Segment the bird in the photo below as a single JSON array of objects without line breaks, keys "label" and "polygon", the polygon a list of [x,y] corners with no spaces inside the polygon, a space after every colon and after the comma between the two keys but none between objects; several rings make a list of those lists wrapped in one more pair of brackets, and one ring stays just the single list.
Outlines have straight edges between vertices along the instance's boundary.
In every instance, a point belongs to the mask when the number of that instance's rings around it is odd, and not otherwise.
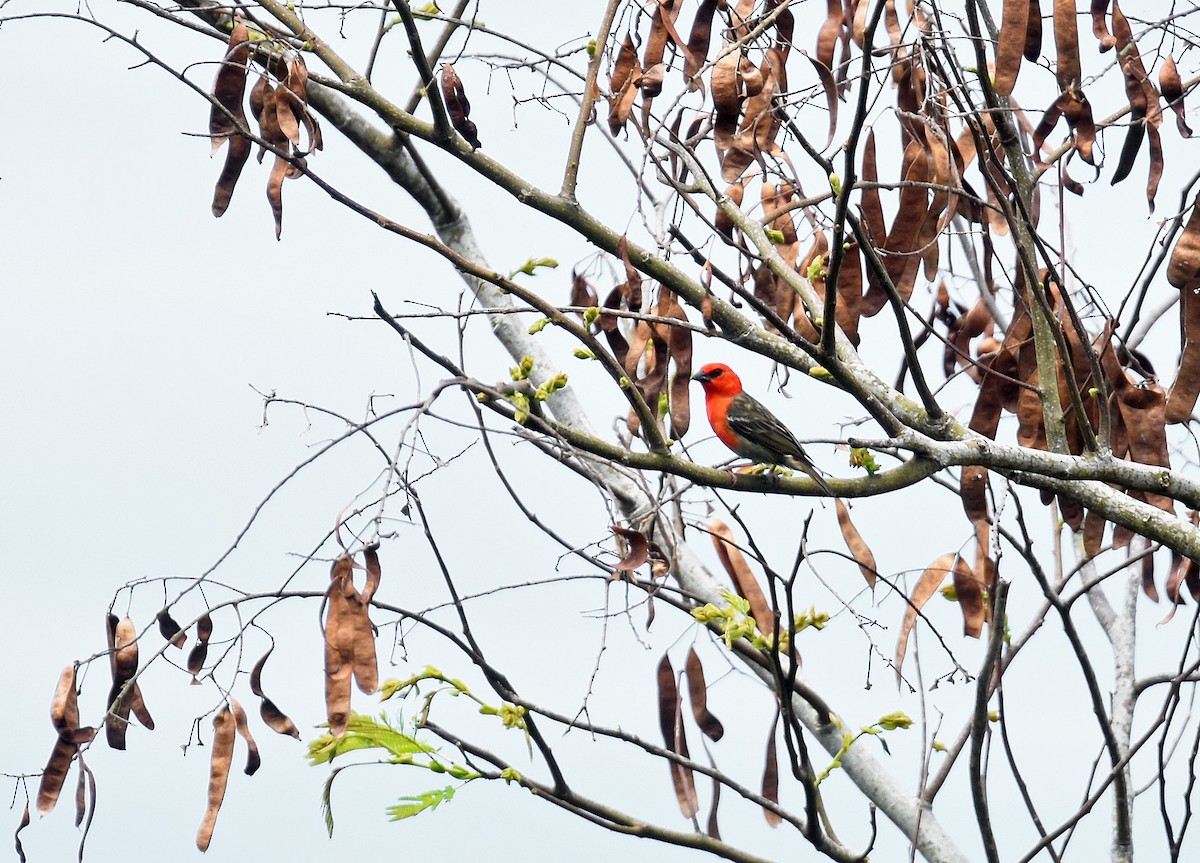
[{"label": "bird", "polygon": [[766,407],[744,391],[739,377],[727,364],[711,363],[703,366],[691,379],[702,384],[705,393],[707,417],[716,436],[735,453],[758,464],[783,465],[801,471],[813,479],[828,496],[836,496],[792,432]]}]

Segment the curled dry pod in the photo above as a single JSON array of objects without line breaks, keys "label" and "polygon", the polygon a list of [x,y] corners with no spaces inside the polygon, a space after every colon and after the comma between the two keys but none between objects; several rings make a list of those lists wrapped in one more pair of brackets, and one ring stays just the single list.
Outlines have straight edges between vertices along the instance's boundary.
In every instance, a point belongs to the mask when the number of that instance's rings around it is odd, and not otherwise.
[{"label": "curled dry pod", "polygon": [[[572,289],[570,301],[570,305],[588,308],[598,305],[599,300],[595,289],[585,276],[573,270],[572,275]],[[370,558],[368,558],[368,567],[370,564]]]},{"label": "curled dry pod", "polygon": [[367,580],[362,595],[363,604],[369,604],[377,591],[381,580],[381,568],[378,553],[378,543],[374,543],[364,548],[364,560],[367,572]]},{"label": "curled dry pod", "polygon": [[230,145],[226,157],[226,161],[215,187],[211,209],[215,217],[220,217],[228,208],[237,181],[250,155],[252,147],[249,140],[240,136],[230,139]]},{"label": "curled dry pod", "polygon": [[193,676],[192,685],[198,685],[199,681],[195,678],[203,668],[207,655],[207,647],[213,628],[211,617],[206,613],[197,621],[197,643],[189,653],[186,666],[188,671]]},{"label": "curled dry pod", "polygon": [[210,615],[207,613],[198,619],[197,624],[197,637],[199,642],[207,644],[213,631],[213,623]]},{"label": "curled dry pod", "polygon": [[[96,781],[93,771],[88,767],[81,752],[78,757],[80,773],[76,796],[76,812],[75,827],[83,827],[80,843],[80,853],[81,859],[84,844],[89,833],[95,813],[96,795]],[[90,808],[87,804],[90,799]]]},{"label": "curled dry pod", "polygon": [[1154,212],[1154,197],[1158,192],[1159,181],[1163,179],[1163,169],[1165,165],[1163,161],[1163,140],[1156,127],[1152,124],[1146,126],[1146,136],[1150,141],[1150,172],[1146,177],[1146,203],[1150,205],[1150,211]]},{"label": "curled dry pod", "polygon": [[612,528],[615,535],[625,540],[628,550],[624,557],[614,566],[620,572],[632,573],[639,567],[645,563],[648,558],[648,551],[649,547],[647,537],[640,531],[615,525]]},{"label": "curled dry pod", "polygon": [[827,140],[823,149],[828,148],[832,142],[836,131],[839,99],[837,86],[830,68],[825,65],[821,60],[810,56],[802,51],[813,67],[824,90],[826,97],[826,105],[829,117]]},{"label": "curled dry pod", "polygon": [[170,614],[168,609],[164,607],[157,613],[156,618],[161,636],[173,646],[181,649],[186,642],[186,634]]},{"label": "curled dry pod", "polygon": [[297,115],[307,131],[309,138],[308,148],[302,151],[308,153],[323,149],[323,139],[319,125],[308,106],[307,88],[308,84],[308,74],[306,65],[302,55],[298,54],[288,62],[285,84],[294,97],[294,105],[299,109]]},{"label": "curled dry pod", "polygon": [[1191,137],[1192,131],[1186,122],[1184,100],[1184,92],[1180,76],[1173,56],[1169,55],[1160,71],[1160,87],[1163,96],[1176,115],[1177,127],[1181,136],[1185,138]]},{"label": "curled dry pod", "polygon": [[277,156],[268,179],[266,192],[273,215],[277,240],[281,239],[283,205],[282,200],[282,183],[291,173],[292,166],[286,159]]},{"label": "curled dry pod", "polygon": [[260,716],[266,725],[278,733],[299,739],[300,735],[298,730],[293,721],[284,713],[268,698],[264,697],[260,705]]},{"label": "curled dry pod", "polygon": [[1090,0],[1090,12],[1093,23],[1093,33],[1099,42],[1099,53],[1104,53],[1112,49],[1116,44],[1116,40],[1109,31],[1106,20],[1107,11],[1110,0]]},{"label": "curled dry pod", "polygon": [[28,799],[27,799],[22,816],[14,833],[14,839],[15,849],[20,863],[27,863],[27,860],[21,839],[20,834],[31,822]]},{"label": "curled dry pod", "polygon": [[441,88],[443,97],[452,126],[474,149],[479,149],[481,145],[476,124],[469,118],[470,104],[461,80],[450,63],[445,63],[442,68]]},{"label": "curled dry pod", "polygon": [[235,722],[237,732],[246,741],[248,749],[247,762],[244,771],[246,775],[253,775],[261,765],[261,758],[255,741],[250,731],[247,714],[237,700],[230,696],[229,703]]},{"label": "curled dry pod", "polygon": [[208,792],[208,806],[197,834],[196,845],[202,851],[206,851],[210,844],[218,813],[225,794],[232,760],[235,736],[235,721],[229,706],[224,706],[213,719],[214,732],[211,745],[210,778]]},{"label": "curled dry pod", "polygon": [[299,739],[299,732],[292,720],[285,714],[264,694],[261,684],[261,675],[266,662],[274,648],[274,644],[260,659],[253,668],[250,679],[251,691],[261,699],[260,710],[260,715],[266,725],[278,733],[290,736]]},{"label": "curled dry pod", "polygon": [[274,100],[276,121],[283,137],[292,144],[294,148],[298,148],[300,142],[299,121],[297,117],[297,107],[303,112],[303,106],[297,106],[298,100],[295,95],[288,89],[286,85],[281,83],[276,87]]},{"label": "curled dry pod", "polygon": [[707,685],[700,660],[694,649],[690,648],[685,667],[690,700],[694,718],[704,734],[714,742],[719,741],[724,735],[723,725],[709,710],[707,704]]},{"label": "curled dry pod", "polygon": [[220,217],[227,209],[237,182],[251,151],[250,141],[241,135],[239,130],[247,125],[243,105],[250,47],[248,31],[244,23],[239,20],[230,35],[229,49],[217,73],[213,88],[213,96],[220,106],[213,105],[210,111],[210,136],[213,155],[228,140],[229,145],[224,166],[216,184],[211,208],[214,216]]}]

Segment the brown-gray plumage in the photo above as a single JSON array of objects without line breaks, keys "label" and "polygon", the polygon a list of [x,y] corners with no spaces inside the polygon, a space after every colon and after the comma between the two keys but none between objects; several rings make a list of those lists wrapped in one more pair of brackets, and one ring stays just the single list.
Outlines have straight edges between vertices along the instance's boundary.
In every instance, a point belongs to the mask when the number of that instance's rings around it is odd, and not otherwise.
[{"label": "brown-gray plumage", "polygon": [[799,470],[812,478],[830,496],[836,496],[792,432],[762,404],[742,390],[740,378],[725,364],[707,364],[692,378],[702,383],[705,389],[707,414],[714,433],[735,453],[758,464],[783,465]]}]

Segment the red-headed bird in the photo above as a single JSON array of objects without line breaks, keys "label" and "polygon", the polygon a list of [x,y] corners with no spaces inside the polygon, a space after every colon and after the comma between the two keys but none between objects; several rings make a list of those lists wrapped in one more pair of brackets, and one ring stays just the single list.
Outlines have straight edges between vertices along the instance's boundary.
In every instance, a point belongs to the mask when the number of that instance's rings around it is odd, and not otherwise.
[{"label": "red-headed bird", "polygon": [[835,495],[792,432],[760,402],[744,392],[740,379],[730,367],[721,363],[711,363],[702,367],[692,379],[701,383],[705,392],[707,414],[711,427],[719,439],[735,453],[757,464],[782,465],[801,471],[811,477],[831,497]]}]

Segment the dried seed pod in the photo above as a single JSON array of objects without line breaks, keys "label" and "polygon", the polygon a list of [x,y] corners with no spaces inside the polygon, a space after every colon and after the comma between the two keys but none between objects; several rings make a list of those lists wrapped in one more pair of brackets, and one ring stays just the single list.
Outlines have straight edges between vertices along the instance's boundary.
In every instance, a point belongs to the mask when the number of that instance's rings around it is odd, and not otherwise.
[{"label": "dried seed pod", "polygon": [[253,775],[261,765],[261,758],[255,741],[250,731],[246,712],[235,698],[230,697],[229,703],[235,722],[237,732],[247,743],[248,750],[247,763],[244,770],[246,775]]},{"label": "dried seed pod", "polygon": [[275,647],[273,643],[270,648],[256,664],[251,672],[250,683],[251,691],[261,699],[260,708],[260,715],[266,725],[278,733],[290,736],[299,739],[299,732],[292,720],[285,714],[264,694],[261,684],[261,675],[266,662]]},{"label": "dried seed pod", "polygon": [[340,737],[345,731],[350,711],[350,685],[354,662],[354,643],[351,631],[353,614],[347,595],[347,590],[353,591],[352,578],[352,564],[349,557],[342,557],[334,562],[331,572],[331,583],[326,595],[327,613],[325,624],[325,694],[329,731],[335,737]]},{"label": "dried seed pod", "polygon": [[610,131],[614,136],[620,133],[629,118],[642,76],[642,69],[630,34],[626,34],[614,66],[610,82],[610,109],[608,121]]},{"label": "dried seed pod", "polygon": [[237,182],[251,151],[251,142],[239,133],[247,125],[243,105],[250,48],[248,28],[239,20],[231,32],[228,51],[217,73],[213,87],[213,96],[219,105],[212,106],[210,113],[210,135],[213,155],[227,140],[229,144],[224,165],[215,187],[212,208],[213,216],[220,217],[227,209]]},{"label": "dried seed pod", "polygon": [[702,0],[695,14],[688,41],[686,58],[683,72],[689,91],[703,90],[703,80],[697,75],[706,60],[710,44],[713,19],[719,0]]},{"label": "dried seed pod", "polygon": [[168,609],[164,607],[157,613],[156,618],[161,636],[173,646],[181,649],[186,642],[186,634],[170,614]]},{"label": "dried seed pod", "polygon": [[[665,748],[684,758],[690,758],[682,718],[682,708],[674,671],[668,656],[664,654],[657,671],[660,727],[663,735]],[[668,763],[680,810],[687,819],[694,816],[698,810],[698,801],[695,788],[693,770],[673,762]]]},{"label": "dried seed pod", "polygon": [[615,535],[625,540],[629,548],[625,555],[614,567],[619,571],[631,574],[648,560],[648,538],[640,531],[615,525],[612,528]]},{"label": "dried seed pod", "polygon": [[210,778],[208,793],[208,806],[197,834],[196,845],[202,851],[206,851],[210,844],[218,813],[225,794],[232,760],[235,736],[235,721],[228,704],[218,712],[213,721],[214,732],[211,744]]},{"label": "dried seed pod", "polygon": [[71,764],[78,750],[73,734],[77,728],[79,720],[76,696],[76,670],[73,664],[64,669],[61,674],[52,700],[50,714],[52,723],[59,734],[41,778],[37,798],[37,809],[42,815],[47,814],[54,809],[62,789]]},{"label": "dried seed pod", "polygon": [[481,148],[477,126],[469,117],[470,111],[470,104],[461,80],[450,63],[445,63],[442,67],[442,75],[441,86],[443,98],[453,128],[476,150]]},{"label": "dried seed pod", "polygon": [[919,579],[911,594],[899,635],[896,655],[895,666],[898,686],[901,679],[901,673],[911,631],[915,625],[919,611],[930,597],[937,591],[948,574],[954,572],[957,555],[952,553],[942,555],[929,565]]},{"label": "dried seed pod", "polygon": [[355,682],[359,690],[365,694],[373,694],[378,690],[379,682],[377,657],[375,647],[375,631],[368,614],[368,607],[357,596],[357,602],[352,605],[353,612],[352,621],[352,635],[354,643],[354,656],[353,671]]},{"label": "dried seed pod", "polygon": [[364,548],[364,560],[367,572],[367,580],[362,595],[363,604],[369,604],[377,591],[381,581],[381,568],[378,553],[378,543],[374,543]]},{"label": "dried seed pod", "polygon": [[707,704],[707,685],[700,660],[694,648],[690,648],[685,667],[690,701],[692,706],[694,718],[704,734],[715,743],[724,736],[723,724],[709,710]]},{"label": "dried seed pod", "polygon": [[287,63],[287,75],[284,82],[293,97],[293,111],[304,126],[309,136],[308,148],[300,151],[305,154],[323,149],[323,140],[319,124],[308,106],[307,86],[309,77],[303,55],[298,54]]},{"label": "dried seed pod", "polygon": [[218,105],[211,106],[209,124],[212,154],[216,152],[229,138],[237,133],[239,122],[244,125],[245,119],[242,106],[250,49],[248,27],[239,19],[231,31],[228,50],[219,67],[214,80],[212,94]]},{"label": "dried seed pod", "polygon": [[1003,0],[1002,22],[996,52],[994,87],[996,94],[1003,96],[1010,96],[1019,72],[1028,34],[1028,19],[1031,10],[1029,0]]},{"label": "dried seed pod", "polygon": [[721,563],[733,582],[737,593],[749,602],[752,616],[760,632],[767,637],[773,636],[775,629],[775,617],[765,595],[742,553],[736,546],[731,529],[721,520],[714,518],[709,521],[708,528]]},{"label": "dried seed pod", "polygon": [[119,621],[115,627],[111,629],[112,645],[111,661],[113,680],[108,699],[109,708],[105,718],[106,741],[114,749],[122,750],[126,748],[126,736],[133,699],[134,686],[126,687],[136,674],[138,667],[137,631],[133,621],[127,616]]},{"label": "dried seed pod", "polygon": [[14,833],[14,839],[15,849],[18,856],[19,863],[27,863],[27,860],[21,839],[20,834],[31,822],[28,799],[26,800],[22,816]]},{"label": "dried seed pod", "polygon": [[1168,281],[1173,286],[1182,290],[1196,281],[1200,281],[1200,205],[1200,196],[1193,203],[1191,214],[1171,254],[1166,273]]},{"label": "dried seed pod", "polygon": [[70,664],[62,671],[51,704],[51,718],[53,726],[61,734],[72,731],[78,727],[79,721],[76,686],[76,671],[75,664]]},{"label": "dried seed pod", "polygon": [[[76,798],[76,818],[75,827],[83,827],[80,843],[80,857],[95,815],[96,795],[96,780],[93,772],[87,765],[81,751],[78,756],[80,774]],[[89,799],[92,805],[88,806]]]},{"label": "dried seed pod", "polygon": [[37,798],[37,808],[42,815],[47,814],[54,809],[62,789],[71,764],[78,750],[78,746],[71,741],[60,738],[56,740],[50,757],[42,773]]},{"label": "dried seed pod", "polygon": [[845,541],[863,576],[870,588],[874,588],[878,574],[878,569],[873,553],[863,539],[851,520],[848,509],[841,498],[835,498],[835,504],[839,525]]},{"label": "dried seed pod", "polygon": [[[762,797],[774,803],[779,804],[779,778],[776,734],[780,713],[776,710],[772,723],[767,743],[763,778],[762,783]],[[783,820],[774,810],[763,808],[763,814],[768,824],[774,828]]]},{"label": "dried seed pod", "polygon": [[1182,138],[1191,138],[1192,131],[1186,122],[1183,85],[1174,58],[1169,54],[1160,71],[1160,86],[1162,95],[1176,115],[1177,128]]},{"label": "dried seed pod", "polygon": [[192,685],[198,685],[199,681],[195,678],[203,668],[207,655],[207,645],[212,633],[213,627],[210,615],[206,613],[197,621],[197,643],[189,653],[186,666],[188,671],[193,676]]},{"label": "dried seed pod", "polygon": [[965,560],[960,557],[955,561],[953,576],[957,599],[963,616],[965,635],[974,638],[979,638],[986,618],[986,603],[983,592],[983,585],[980,579]]}]

